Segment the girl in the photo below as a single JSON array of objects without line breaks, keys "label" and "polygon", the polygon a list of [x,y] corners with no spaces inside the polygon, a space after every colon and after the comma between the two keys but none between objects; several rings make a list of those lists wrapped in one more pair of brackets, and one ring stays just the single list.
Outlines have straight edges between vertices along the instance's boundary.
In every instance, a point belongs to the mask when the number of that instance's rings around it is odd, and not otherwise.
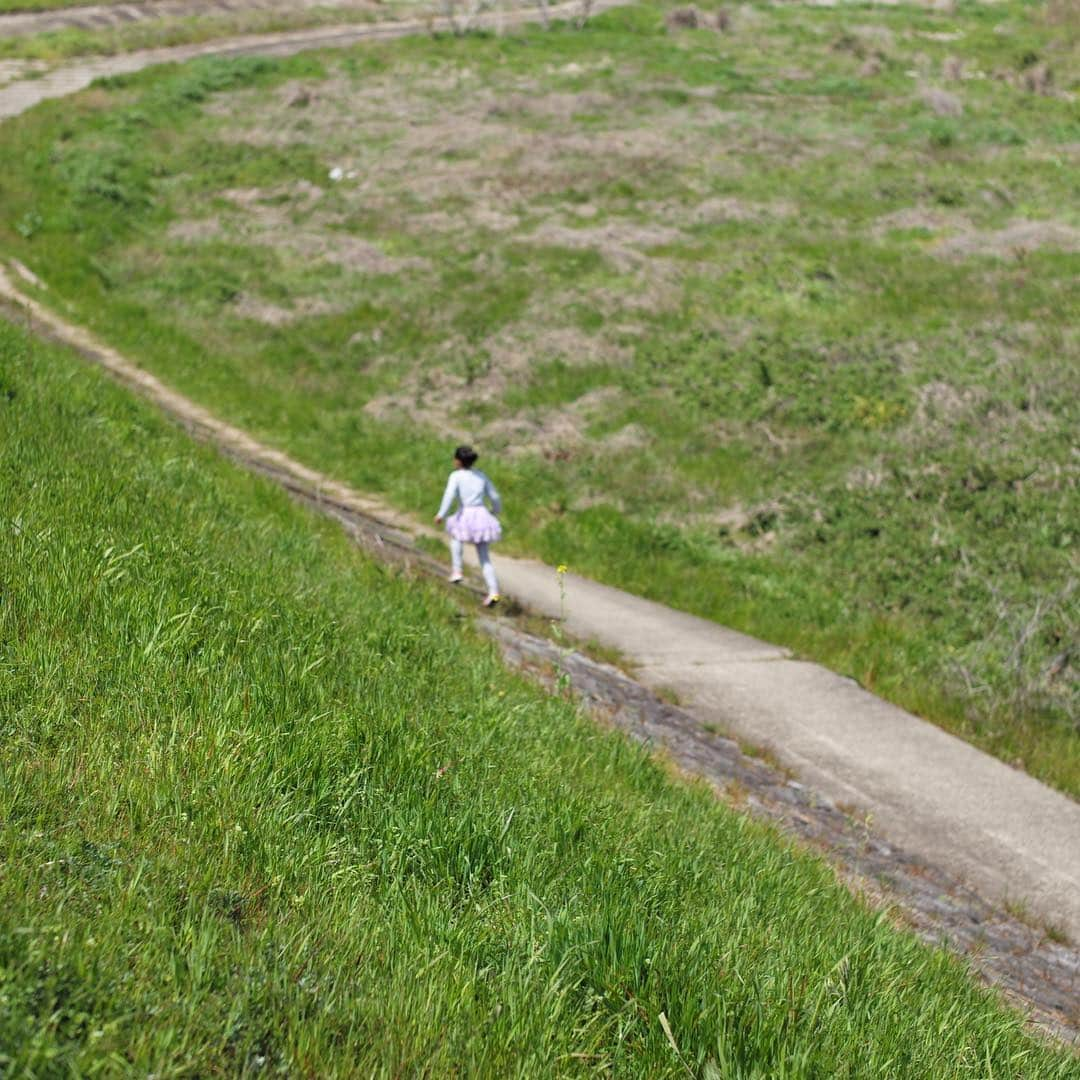
[{"label": "girl", "polygon": [[[448,581],[456,584],[463,580],[462,564],[463,544],[467,542],[475,545],[488,593],[483,603],[487,607],[492,607],[500,601],[496,574],[490,558],[489,545],[501,538],[502,530],[496,515],[501,512],[501,499],[490,479],[483,472],[472,468],[479,455],[469,445],[458,446],[454,453],[454,470],[449,476],[441,506],[435,518],[436,524],[445,521],[450,540],[452,571]],[[460,500],[461,508],[451,516],[446,517],[455,500]],[[485,498],[490,502],[491,510],[485,505]]]}]

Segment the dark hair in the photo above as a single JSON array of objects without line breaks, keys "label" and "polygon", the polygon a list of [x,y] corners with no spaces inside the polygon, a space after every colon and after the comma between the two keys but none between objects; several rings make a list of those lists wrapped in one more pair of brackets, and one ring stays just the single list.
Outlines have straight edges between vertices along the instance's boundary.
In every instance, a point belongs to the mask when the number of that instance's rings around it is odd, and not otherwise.
[{"label": "dark hair", "polygon": [[470,445],[461,445],[456,448],[454,452],[454,456],[466,469],[471,468],[478,458],[477,452]]}]

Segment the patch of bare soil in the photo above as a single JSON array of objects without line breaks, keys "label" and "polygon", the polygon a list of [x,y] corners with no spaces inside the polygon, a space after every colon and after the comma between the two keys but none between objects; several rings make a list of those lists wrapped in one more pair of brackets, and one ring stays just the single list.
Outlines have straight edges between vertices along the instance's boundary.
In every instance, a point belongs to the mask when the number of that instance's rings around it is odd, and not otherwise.
[{"label": "patch of bare soil", "polygon": [[[486,425],[480,433],[486,444],[509,458],[538,453],[550,459],[558,460],[572,456],[590,441],[587,433],[589,426],[611,410],[618,407],[625,393],[614,387],[605,387],[590,391],[568,405],[557,409],[538,410],[522,415],[497,420]],[[635,449],[647,444],[650,436],[642,429],[628,426],[596,442],[608,449]]]},{"label": "patch of bare soil", "polygon": [[942,422],[952,424],[960,417],[971,412],[986,400],[986,391],[975,387],[958,387],[939,380],[935,380],[918,387],[913,420],[919,426]]},{"label": "patch of bare soil", "polygon": [[[447,342],[445,365],[456,361],[457,367],[440,366],[412,372],[402,379],[399,390],[370,399],[363,411],[378,419],[417,423],[464,440],[475,440],[512,456],[527,453],[555,454],[573,452],[587,441],[585,431],[621,398],[621,392],[612,387],[598,388],[559,408],[530,410],[481,422],[472,417],[477,405],[499,402],[511,387],[519,385],[537,363],[556,358],[581,361],[587,356],[599,360],[618,355],[623,351],[571,328],[518,338],[512,330],[499,335],[485,344],[482,358],[470,365],[457,359],[465,348],[462,342]],[[643,445],[645,432],[624,430],[614,434],[616,448]]]},{"label": "patch of bare soil", "polygon": [[1045,249],[1075,252],[1080,251],[1080,230],[1063,222],[1018,220],[998,231],[974,231],[946,238],[934,246],[934,252],[940,256],[960,258],[975,256],[987,256],[999,258],[1013,258]]},{"label": "patch of bare soil", "polygon": [[878,463],[871,465],[858,465],[850,469],[845,480],[845,486],[848,491],[873,490],[881,487],[886,477],[885,469]]},{"label": "patch of bare soil", "polygon": [[920,101],[937,116],[954,118],[961,116],[964,110],[962,101],[958,95],[942,89],[933,87],[926,87],[920,93]]},{"label": "patch of bare soil", "polygon": [[277,225],[286,211],[303,213],[311,211],[323,197],[324,189],[303,178],[292,183],[269,188],[247,188],[225,189],[219,195],[253,215],[258,215],[268,219],[267,224]]},{"label": "patch of bare soil", "polygon": [[490,121],[475,113],[450,113],[442,118],[434,117],[427,122],[417,122],[416,117],[411,125],[403,130],[393,144],[393,156],[433,162],[441,157],[451,157],[456,160],[479,157],[487,154],[499,158],[513,152],[518,146],[506,146],[502,141],[505,136],[510,135],[516,145],[527,145],[531,133],[511,129],[505,131],[503,123]]},{"label": "patch of bare soil", "polygon": [[537,118],[562,122],[571,122],[577,115],[607,113],[619,107],[619,101],[609,93],[589,92],[572,93],[553,91],[552,92],[528,93],[521,92],[497,96],[495,101],[487,108],[487,117],[499,120],[517,120],[523,118]]},{"label": "patch of bare soil", "polygon": [[[923,447],[937,443],[947,444],[956,440],[958,428],[963,427],[965,442],[992,452],[1003,444],[1008,444],[1018,430],[1045,430],[1055,423],[1054,415],[1040,405],[1041,388],[1034,383],[1030,385],[1027,399],[1022,405],[1008,398],[994,395],[981,386],[958,386],[939,380],[933,380],[918,387],[909,420],[896,434],[900,446]],[[1002,365],[1014,361],[1010,350],[1000,345],[995,348]],[[849,478],[849,486],[860,486],[854,472]]]},{"label": "patch of bare soil", "polygon": [[614,158],[631,163],[646,163],[654,169],[661,164],[689,164],[712,156],[710,149],[694,144],[695,134],[692,125],[688,124],[683,128],[671,125],[666,129],[652,127],[626,130],[616,129],[587,131],[573,131],[551,136],[553,149],[561,153],[601,159]]},{"label": "patch of bare soil", "polygon": [[931,232],[939,232],[949,230],[958,230],[969,231],[972,227],[967,219],[956,214],[940,210],[921,207],[909,207],[880,216],[874,222],[871,229],[872,235],[879,239],[894,230],[925,230]]},{"label": "patch of bare soil", "polygon": [[638,209],[645,212],[652,218],[677,225],[714,225],[728,222],[753,223],[785,219],[798,213],[795,204],[782,200],[775,200],[768,202],[756,202],[731,196],[709,198],[693,203],[659,202],[638,205]]},{"label": "patch of bare soil", "polygon": [[341,313],[343,306],[317,297],[306,297],[297,299],[290,307],[286,308],[254,295],[243,293],[233,302],[231,310],[235,316],[253,321],[275,328],[286,326],[305,318]]},{"label": "patch of bare soil", "polygon": [[485,444],[510,460],[527,454],[539,454],[552,459],[565,459],[574,455],[584,442],[583,426],[579,417],[568,411],[552,411],[544,415],[511,417],[487,424],[480,434]]},{"label": "patch of bare soil", "polygon": [[405,224],[409,231],[420,235],[462,233],[471,233],[478,229],[498,233],[510,232],[521,226],[520,216],[487,203],[477,203],[461,207],[453,212],[446,210],[427,211],[410,216]]},{"label": "patch of bare soil", "polygon": [[453,431],[463,437],[475,437],[476,431],[463,428],[460,413],[463,402],[489,404],[500,400],[511,386],[527,378],[535,358],[529,349],[506,334],[494,336],[478,348],[458,336],[447,337],[428,367],[398,374],[397,358],[387,357],[377,363],[379,367],[393,366],[398,389],[372,399],[365,405],[365,412],[380,419],[412,417],[425,426]]},{"label": "patch of bare soil", "polygon": [[793,204],[782,201],[775,201],[768,203],[751,203],[732,197],[716,197],[707,199],[693,207],[690,212],[690,220],[695,224],[713,224],[723,222],[757,222],[790,217],[797,212]]},{"label": "patch of bare soil", "polygon": [[388,275],[411,271],[423,271],[430,267],[428,260],[414,256],[390,256],[375,243],[360,236],[336,230],[300,232],[280,238],[262,234],[258,242],[284,249],[303,260],[333,264],[352,274],[371,275]]},{"label": "patch of bare soil", "polygon": [[502,212],[512,212],[521,204],[583,185],[617,181],[634,168],[660,169],[685,153],[671,137],[648,133],[598,132],[594,133],[529,131],[504,122],[446,115],[427,123],[419,123],[384,152],[375,170],[369,168],[355,190],[359,199],[388,199],[393,205],[481,199],[498,204]]},{"label": "patch of bare soil", "polygon": [[645,448],[653,442],[653,436],[640,424],[630,423],[602,438],[601,442],[605,450],[617,453],[629,452]]},{"label": "patch of bare soil", "polygon": [[622,221],[611,221],[598,226],[571,227],[553,222],[543,224],[523,239],[538,245],[595,251],[619,271],[628,272],[638,268],[650,260],[647,254],[648,249],[683,242],[687,237],[680,231],[668,226]]},{"label": "patch of bare soil", "polygon": [[224,235],[222,223],[219,219],[205,218],[198,219],[183,219],[170,224],[166,234],[168,239],[177,241],[183,244],[197,244],[210,242],[219,239]]},{"label": "patch of bare soil", "polygon": [[372,397],[365,405],[363,412],[380,421],[402,422],[444,431],[453,438],[466,440],[475,434],[459,421],[452,427],[448,426],[450,417],[463,398],[463,388],[469,385],[468,380],[460,374],[438,368],[418,372],[414,371],[403,377],[397,391]]},{"label": "patch of bare soil", "polygon": [[[740,502],[717,509],[712,508],[702,511],[683,512],[678,515],[665,515],[663,519],[677,525],[698,528],[719,535],[741,550],[747,552],[761,552],[769,549],[776,544],[784,507],[780,500],[773,499],[753,505],[747,506]],[[703,493],[695,492],[690,496],[693,501],[701,503]]]},{"label": "patch of bare soil", "polygon": [[[196,244],[215,240],[228,236],[257,243],[264,236],[285,235],[299,217],[312,215],[324,195],[324,190],[304,179],[294,183],[270,188],[223,189],[214,196],[231,204],[229,210],[215,210],[213,216],[187,218],[174,222],[169,228],[167,236],[182,243]],[[336,219],[324,214],[314,218],[317,223],[327,224]]]},{"label": "patch of bare soil", "polygon": [[430,264],[421,258],[391,256],[369,239],[338,228],[340,215],[320,210],[324,190],[308,181],[300,180],[292,184],[271,188],[226,189],[218,194],[235,209],[210,219],[189,219],[174,223],[169,230],[170,237],[191,244],[219,238],[226,229],[245,243],[272,247],[306,263],[329,263],[357,275],[389,274],[426,269]]},{"label": "patch of bare soil", "polygon": [[593,365],[602,363],[621,364],[630,359],[630,350],[616,344],[606,337],[598,334],[589,334],[575,327],[547,327],[541,326],[522,328],[518,333],[518,339],[526,341],[532,355],[540,360],[555,359],[571,364]]}]

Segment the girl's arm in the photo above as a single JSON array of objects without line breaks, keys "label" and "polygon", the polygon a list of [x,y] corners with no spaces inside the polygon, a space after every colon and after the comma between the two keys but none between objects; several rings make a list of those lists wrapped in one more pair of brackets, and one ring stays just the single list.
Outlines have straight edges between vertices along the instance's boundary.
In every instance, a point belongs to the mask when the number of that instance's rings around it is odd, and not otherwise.
[{"label": "girl's arm", "polygon": [[437,523],[446,517],[452,505],[457,492],[457,473],[453,472],[449,476],[440,508],[435,519]]},{"label": "girl's arm", "polygon": [[502,505],[500,495],[491,480],[485,475],[485,480],[486,494],[491,504],[492,511],[497,515],[501,513]]}]

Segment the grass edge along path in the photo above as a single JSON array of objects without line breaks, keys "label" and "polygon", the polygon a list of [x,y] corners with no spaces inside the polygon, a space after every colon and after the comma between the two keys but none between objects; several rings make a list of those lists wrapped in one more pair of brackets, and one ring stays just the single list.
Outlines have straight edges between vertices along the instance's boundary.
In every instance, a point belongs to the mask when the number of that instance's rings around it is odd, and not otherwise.
[{"label": "grass edge along path", "polygon": [[674,782],[647,755],[506,671],[430,587],[385,572],[282,493],[189,442],[165,419],[56,347],[37,345],[8,323],[0,324],[5,442],[4,698],[2,948],[5,1002],[0,1043],[11,1071],[114,1069],[244,1073],[269,1066],[319,1075],[468,1072],[472,1075],[584,1075],[600,1065],[657,1076],[1080,1076],[1074,1056],[1041,1046],[950,957],[922,946],[850,897],[825,867],[718,804],[707,790]]}]

